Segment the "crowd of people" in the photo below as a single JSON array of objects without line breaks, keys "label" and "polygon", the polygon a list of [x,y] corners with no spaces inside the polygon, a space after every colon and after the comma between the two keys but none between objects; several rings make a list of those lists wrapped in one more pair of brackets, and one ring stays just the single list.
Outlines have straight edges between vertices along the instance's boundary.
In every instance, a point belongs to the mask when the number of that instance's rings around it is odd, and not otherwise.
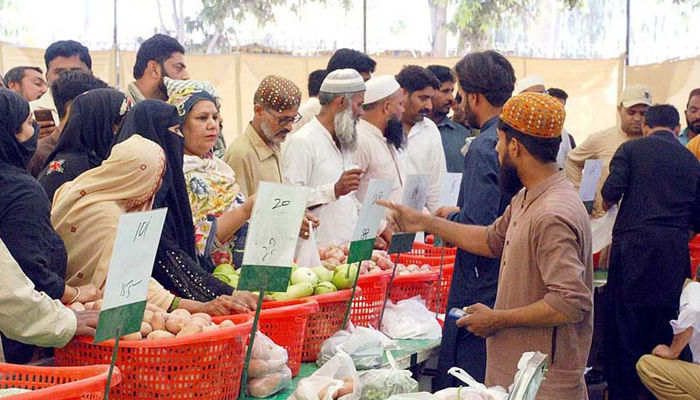
[{"label": "crowd of people", "polygon": [[[97,311],[72,311],[66,305],[100,299],[104,288],[120,215],[166,207],[168,211],[148,291],[148,301],[168,310],[181,309],[215,315],[248,312],[257,307],[253,294],[235,290],[212,275],[216,265],[241,266],[247,230],[260,181],[310,187],[306,214],[298,235],[304,241],[314,228],[318,246],[340,245],[350,241],[371,179],[391,179],[394,183],[377,236],[376,249],[387,249],[394,232],[427,231],[458,247],[447,308],[465,308],[465,318],[445,320],[435,390],[460,385],[446,371],[456,365],[487,385],[510,386],[523,352],[538,351],[549,355],[549,366],[538,399],[587,399],[585,376],[593,334],[593,234],[611,208],[619,208],[610,243],[599,259],[609,271],[603,304],[605,374],[612,399],[639,399],[652,394],[662,399],[700,399],[700,283],[692,282],[688,243],[700,228],[700,88],[690,93],[685,113],[687,126],[681,133],[679,112],[671,105],[655,105],[646,85],[629,85],[619,94],[619,124],[577,142],[565,129],[567,93],[534,76],[517,80],[511,62],[495,51],[469,53],[455,65],[405,66],[394,75],[373,76],[377,62],[361,52],[344,48],[334,53],[325,69],[312,72],[308,80],[308,100],[302,104],[302,90],[288,78],[272,75],[263,78],[255,93],[249,124],[227,145],[223,135],[222,98],[211,83],[190,79],[183,46],[175,39],[158,33],[140,45],[133,70],[133,80],[122,93],[92,74],[89,50],[73,40],[59,41],[46,48],[45,71],[33,65],[9,69],[0,90],[0,202],[0,265],[8,283],[0,325],[4,360],[25,364],[68,342],[75,335],[94,334]],[[412,174],[429,175],[424,213],[400,204],[405,180]],[[594,202],[588,210],[578,195],[587,159],[604,162]],[[463,174],[457,205],[440,204],[441,180],[448,171]]]}]

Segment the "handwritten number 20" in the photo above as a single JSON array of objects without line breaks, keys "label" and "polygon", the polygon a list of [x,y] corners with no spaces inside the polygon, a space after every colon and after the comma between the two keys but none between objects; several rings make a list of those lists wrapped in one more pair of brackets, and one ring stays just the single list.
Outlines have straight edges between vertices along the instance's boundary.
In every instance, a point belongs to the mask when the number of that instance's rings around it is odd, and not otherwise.
[{"label": "handwritten number 20", "polygon": [[275,204],[272,209],[274,210],[275,209],[282,207],[288,206],[290,203],[290,201],[288,200],[283,200],[279,198],[274,198]]}]

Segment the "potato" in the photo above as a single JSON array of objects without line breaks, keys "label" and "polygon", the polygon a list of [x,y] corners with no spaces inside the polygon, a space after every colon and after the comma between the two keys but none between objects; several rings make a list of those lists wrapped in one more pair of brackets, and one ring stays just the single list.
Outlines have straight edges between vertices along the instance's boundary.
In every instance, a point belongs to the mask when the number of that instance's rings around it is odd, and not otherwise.
[{"label": "potato", "polygon": [[183,309],[176,309],[169,314],[171,315],[180,317],[180,319],[184,319],[190,317],[191,317],[191,313],[187,310]]},{"label": "potato", "polygon": [[137,332],[129,334],[128,334],[121,337],[121,340],[140,340],[142,339],[142,335],[141,332]]},{"label": "potato", "polygon": [[272,374],[264,377],[256,378],[251,379],[248,383],[248,390],[251,396],[258,398],[263,398],[267,397],[276,392],[279,388],[282,378],[280,374]]},{"label": "potato", "polygon": [[349,394],[353,393],[354,389],[354,383],[351,377],[344,377],[343,379],[344,383],[343,387],[339,389],[337,394],[338,398],[342,397]]},{"label": "potato", "polygon": [[144,338],[148,336],[153,330],[153,329],[150,323],[146,322],[142,322],[141,324],[140,333]]},{"label": "potato", "polygon": [[219,328],[222,329],[234,327],[235,325],[232,321],[228,320],[225,320],[220,323]]},{"label": "potato", "polygon": [[156,340],[173,338],[176,336],[175,335],[169,332],[162,330],[154,330],[154,331],[150,333],[147,337],[148,340]]},{"label": "potato", "polygon": [[144,312],[144,315],[142,321],[150,324],[151,321],[154,314],[154,312],[150,310],[146,309]]},{"label": "potato", "polygon": [[201,333],[203,328],[203,325],[196,323],[198,319],[193,319],[193,321],[189,324],[183,327],[181,331],[177,334],[177,337],[184,337],[196,334]]},{"label": "potato", "polygon": [[146,309],[155,313],[156,312],[161,312],[165,313],[167,311],[153,304],[147,302]]},{"label": "potato", "polygon": [[258,359],[251,359],[249,364],[248,375],[249,378],[253,378],[260,377],[266,374],[268,365],[265,361]]},{"label": "potato", "polygon": [[166,322],[165,325],[166,330],[171,333],[176,335],[181,331],[184,324],[181,324],[182,321],[179,318],[171,316]]},{"label": "potato", "polygon": [[205,313],[194,313],[196,314],[192,314],[192,318],[198,318],[202,319],[208,324],[212,323],[212,319],[210,315]]},{"label": "potato", "polygon": [[103,299],[99,299],[95,301],[93,306],[93,310],[101,310],[103,303]]},{"label": "potato", "polygon": [[69,308],[75,311],[84,311],[86,310],[85,306],[81,303],[77,302],[75,302],[68,305]]},{"label": "potato", "polygon": [[210,324],[212,325],[207,325],[202,328],[202,333],[214,331],[220,329],[218,328],[220,327],[215,324]]},{"label": "potato", "polygon": [[164,330],[167,328],[165,327],[166,321],[166,314],[161,312],[155,312],[150,322],[152,326],[154,331],[160,330]]}]

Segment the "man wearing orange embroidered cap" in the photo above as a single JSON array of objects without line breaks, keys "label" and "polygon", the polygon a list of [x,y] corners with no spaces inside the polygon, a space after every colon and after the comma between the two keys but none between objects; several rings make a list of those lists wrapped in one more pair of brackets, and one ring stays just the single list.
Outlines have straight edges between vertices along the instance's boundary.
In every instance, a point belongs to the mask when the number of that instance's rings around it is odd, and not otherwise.
[{"label": "man wearing orange embroidered cap", "polygon": [[486,257],[501,257],[500,276],[494,309],[482,304],[466,304],[464,309],[468,314],[457,321],[457,325],[487,339],[487,358],[486,385],[508,387],[513,382],[519,360],[523,353],[537,351],[547,354],[549,367],[538,393],[537,399],[588,399],[583,375],[592,339],[592,300],[593,278],[591,246],[592,239],[588,215],[574,187],[556,163],[565,115],[564,107],[553,97],[539,93],[523,93],[513,97],[504,105],[498,124],[499,183],[505,188],[524,186],[512,199],[504,214],[488,227],[456,224],[446,220],[423,215],[403,206],[381,202],[393,210],[396,227],[399,231],[429,231],[466,251]]},{"label": "man wearing orange embroidered cap", "polygon": [[283,77],[270,75],[264,78],[260,84],[254,96],[254,116],[243,134],[238,136],[227,149],[223,159],[234,170],[236,177],[245,196],[250,197],[257,191],[258,183],[262,181],[281,183],[282,177],[280,148],[282,143],[291,131],[294,123],[300,118],[298,111],[301,100],[301,91],[294,83]]}]

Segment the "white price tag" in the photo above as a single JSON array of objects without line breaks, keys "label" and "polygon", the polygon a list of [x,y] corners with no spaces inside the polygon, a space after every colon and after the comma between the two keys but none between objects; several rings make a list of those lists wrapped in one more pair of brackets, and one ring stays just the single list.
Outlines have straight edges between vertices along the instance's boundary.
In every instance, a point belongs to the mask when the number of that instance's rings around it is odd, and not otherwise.
[{"label": "white price tag", "polygon": [[247,234],[243,265],[268,266],[291,266],[300,229],[306,207],[309,189],[305,187],[285,185],[266,182],[261,182],[257,194]]},{"label": "white price tag", "polygon": [[106,310],[129,304],[145,301],[147,296],[149,283],[151,276],[156,254],[167,212],[166,208],[150,211],[124,214],[120,216],[117,232],[104,293],[104,301],[102,309]]},{"label": "white price tag", "polygon": [[441,190],[439,198],[439,206],[456,206],[459,195],[461,185],[462,173],[446,173],[443,177]]},{"label": "white price tag", "polygon": [[603,160],[595,159],[585,161],[579,193],[581,200],[585,202],[590,201],[594,201],[597,191],[598,185],[602,171]]},{"label": "white price tag", "polygon": [[376,204],[376,200],[385,200],[389,198],[394,182],[392,179],[371,179],[365,197],[352,240],[356,241],[376,238],[376,236],[380,221],[385,211],[383,207]]},{"label": "white price tag", "polygon": [[411,175],[408,175],[405,182],[403,195],[402,204],[410,207],[416,210],[421,211],[425,205],[427,197],[427,193],[429,184],[429,175],[425,174],[415,174]]}]

